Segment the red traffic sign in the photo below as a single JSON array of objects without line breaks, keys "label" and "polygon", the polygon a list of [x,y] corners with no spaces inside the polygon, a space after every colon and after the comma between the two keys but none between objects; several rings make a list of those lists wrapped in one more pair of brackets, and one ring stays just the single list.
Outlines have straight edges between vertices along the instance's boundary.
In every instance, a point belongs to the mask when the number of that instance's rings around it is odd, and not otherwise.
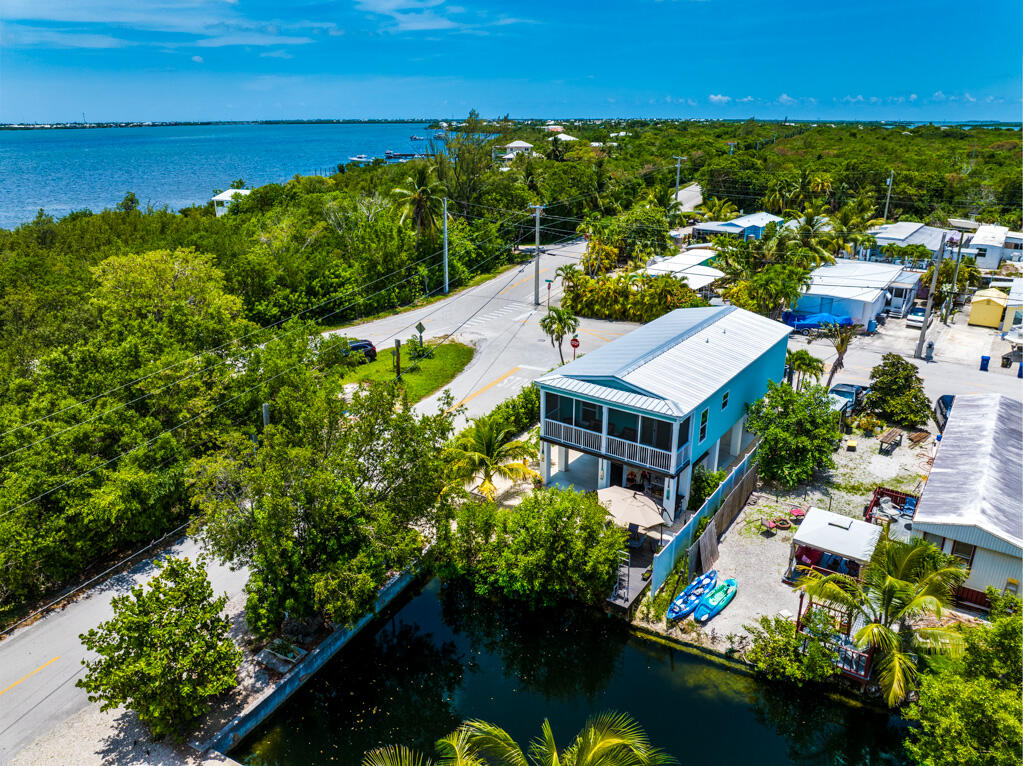
[{"label": "red traffic sign", "polygon": [[578,338],[577,337],[573,337],[570,342],[571,347],[575,349],[576,349],[580,346],[580,342]]}]

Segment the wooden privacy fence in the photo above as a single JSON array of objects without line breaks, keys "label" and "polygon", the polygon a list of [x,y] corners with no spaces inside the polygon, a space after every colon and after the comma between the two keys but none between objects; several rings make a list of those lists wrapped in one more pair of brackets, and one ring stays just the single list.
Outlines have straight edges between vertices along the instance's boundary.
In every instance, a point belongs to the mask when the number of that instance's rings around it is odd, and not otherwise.
[{"label": "wooden privacy fence", "polygon": [[741,512],[756,486],[758,475],[758,462],[752,461],[748,470],[729,493],[701,536],[688,550],[689,570],[687,574],[687,581],[692,579],[694,573],[707,571],[718,558],[717,542],[721,536]]},{"label": "wooden privacy fence", "polygon": [[[651,592],[656,593],[664,584],[677,564],[694,543],[695,531],[701,519],[717,513],[724,508],[728,508],[731,515],[722,515],[729,520],[719,525],[708,524],[708,529],[714,528],[723,531],[742,508],[752,491],[756,481],[756,460],[757,448],[755,445],[683,527],[655,556],[652,569]],[[740,500],[735,508],[729,503],[738,488],[745,488]],[[690,569],[695,558],[690,554]],[[748,478],[752,472],[752,479]]]}]

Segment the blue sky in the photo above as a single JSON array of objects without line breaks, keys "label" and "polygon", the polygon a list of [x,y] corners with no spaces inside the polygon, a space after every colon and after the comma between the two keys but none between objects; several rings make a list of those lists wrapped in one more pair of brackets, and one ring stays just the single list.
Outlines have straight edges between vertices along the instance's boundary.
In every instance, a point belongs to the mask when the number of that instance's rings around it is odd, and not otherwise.
[{"label": "blue sky", "polygon": [[460,116],[474,107],[487,116],[509,113],[514,117],[623,116],[955,120],[1020,120],[1023,2],[994,0],[971,6],[939,0],[854,0],[841,3],[729,0],[593,0],[490,2],[434,0],[147,0],[1,0],[0,5],[0,122],[88,120],[254,119]]}]

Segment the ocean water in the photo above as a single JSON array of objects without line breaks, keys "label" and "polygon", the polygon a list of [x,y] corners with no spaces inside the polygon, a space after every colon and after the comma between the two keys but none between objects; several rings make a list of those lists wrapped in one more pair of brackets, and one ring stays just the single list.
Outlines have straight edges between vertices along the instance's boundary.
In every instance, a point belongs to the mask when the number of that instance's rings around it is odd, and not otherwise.
[{"label": "ocean water", "polygon": [[0,131],[0,227],[10,228],[32,219],[40,208],[57,217],[85,207],[96,212],[115,205],[131,190],[142,204],[177,209],[209,200],[214,189],[224,189],[240,177],[250,186],[285,181],[297,174],[307,175],[331,169],[355,155],[382,156],[389,149],[398,152],[423,151],[428,142],[411,140],[410,135],[433,136],[424,123],[394,124],[331,124],[174,126],[125,128],[14,130]]}]

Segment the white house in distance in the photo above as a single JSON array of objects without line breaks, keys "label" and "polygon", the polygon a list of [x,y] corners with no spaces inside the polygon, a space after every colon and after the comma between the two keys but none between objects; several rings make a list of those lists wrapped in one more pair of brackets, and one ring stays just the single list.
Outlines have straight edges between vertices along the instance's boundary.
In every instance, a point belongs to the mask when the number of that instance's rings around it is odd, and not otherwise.
[{"label": "white house in distance", "polygon": [[505,158],[509,155],[515,156],[523,153],[530,154],[533,147],[533,145],[525,141],[517,140],[503,147],[506,151]]},{"label": "white house in distance", "polygon": [[679,279],[685,279],[687,285],[692,289],[697,291],[709,286],[718,279],[724,276],[723,272],[706,264],[718,254],[714,250],[706,249],[693,249],[665,258],[658,258],[644,269],[643,273],[653,276],[670,275]]},{"label": "white house in distance", "polygon": [[[535,380],[541,395],[542,474],[545,485],[552,482],[553,449],[557,448],[558,483],[564,486],[569,483],[581,489],[600,489],[615,485],[648,491],[671,514],[690,493],[693,466],[702,462],[711,471],[723,467],[740,454],[752,438],[745,430],[746,408],[766,393],[768,380],[782,380],[790,327],[737,307],[725,306],[675,310]],[[570,463],[570,450],[580,455]]]},{"label": "white house in distance", "polygon": [[1006,226],[982,225],[977,228],[970,241],[970,249],[974,251],[978,268],[989,270],[997,270],[1003,260],[1019,261],[1023,259],[1023,232],[1010,231]]},{"label": "white house in distance", "polygon": [[811,284],[805,289],[795,308],[797,312],[804,314],[829,313],[841,316],[848,315],[854,323],[866,326],[886,309],[890,314],[901,317],[907,313],[917,292],[921,273],[904,269],[901,265],[848,259],[836,259],[835,263],[817,268],[810,275]]},{"label": "white house in distance", "polygon": [[579,140],[572,136],[565,133],[558,133],[549,140],[557,140],[565,142],[573,142]]},{"label": "white house in distance", "polygon": [[955,397],[932,468],[913,519],[912,535],[929,540],[947,553],[960,558],[971,571],[957,596],[960,601],[981,606],[988,604],[984,590],[989,587],[1018,594],[1023,570],[1023,403],[997,394],[970,394]]},{"label": "white house in distance", "polygon": [[236,196],[245,196],[250,194],[252,190],[244,189],[228,189],[214,196],[211,201],[213,202],[215,211],[217,217],[224,215]]}]

